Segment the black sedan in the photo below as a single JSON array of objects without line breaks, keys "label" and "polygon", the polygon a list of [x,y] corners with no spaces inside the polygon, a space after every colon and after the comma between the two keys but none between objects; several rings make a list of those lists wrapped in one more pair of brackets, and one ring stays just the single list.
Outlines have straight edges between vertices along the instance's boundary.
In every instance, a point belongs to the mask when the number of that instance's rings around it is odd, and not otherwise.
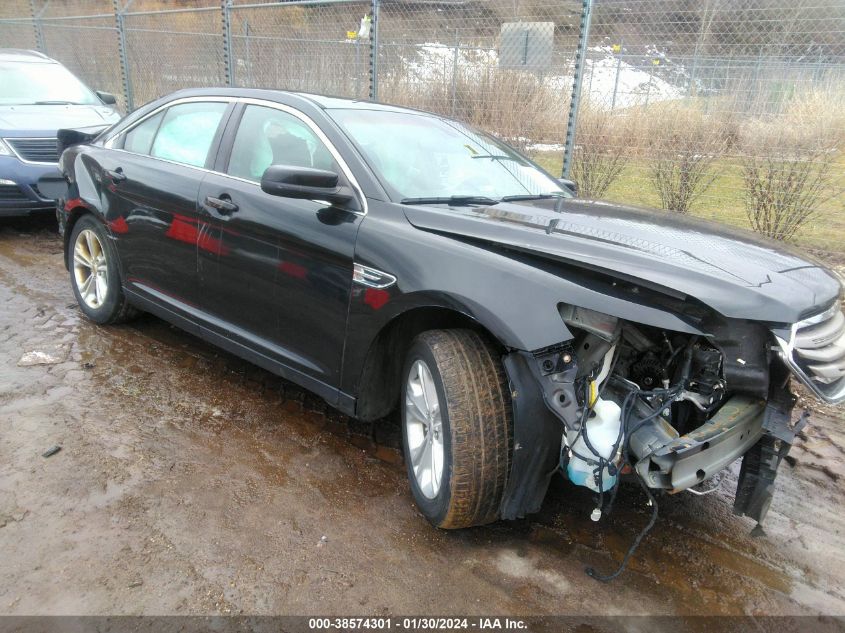
[{"label": "black sedan", "polygon": [[411,491],[422,513],[438,527],[459,528],[537,512],[555,471],[596,492],[597,519],[607,496],[625,478],[637,479],[648,495],[703,486],[734,460],[744,457],[734,511],[761,521],[769,506],[776,469],[806,418],[794,419],[790,374],[830,403],[845,398],[845,319],[839,309],[840,281],[807,258],[746,233],[685,218],[573,198],[568,187],[497,139],[438,115],[388,105],[275,91],[200,88],[179,92],[147,105],[96,137],[64,130],[61,169],[70,186],[58,209],[71,283],[82,311],[97,324],[115,323],[145,310],[311,390],[342,411],[369,421],[399,408]]}]

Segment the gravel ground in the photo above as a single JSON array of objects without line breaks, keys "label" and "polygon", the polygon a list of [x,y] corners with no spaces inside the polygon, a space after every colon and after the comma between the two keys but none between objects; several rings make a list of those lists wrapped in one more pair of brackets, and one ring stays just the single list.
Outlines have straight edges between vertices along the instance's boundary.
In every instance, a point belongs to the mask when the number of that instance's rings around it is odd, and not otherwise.
[{"label": "gravel ground", "polygon": [[[84,320],[75,305],[61,257],[61,244],[49,221],[0,223],[0,550],[0,614],[580,614],[845,614],[845,432],[840,411],[821,409],[793,450],[791,465],[782,469],[764,537],[750,537],[753,524],[730,513],[737,468],[733,468],[721,492],[701,498],[686,494],[662,498],[658,523],[623,576],[607,585],[585,576],[585,566],[611,570],[650,516],[637,487],[622,492],[613,516],[597,525],[590,521],[590,493],[556,480],[542,512],[526,520],[455,532],[433,530],[413,508],[401,461],[395,420],[368,426],[345,418],[291,385],[146,315],[127,326],[100,328]],[[63,449],[47,459],[41,454],[56,444]]]}]

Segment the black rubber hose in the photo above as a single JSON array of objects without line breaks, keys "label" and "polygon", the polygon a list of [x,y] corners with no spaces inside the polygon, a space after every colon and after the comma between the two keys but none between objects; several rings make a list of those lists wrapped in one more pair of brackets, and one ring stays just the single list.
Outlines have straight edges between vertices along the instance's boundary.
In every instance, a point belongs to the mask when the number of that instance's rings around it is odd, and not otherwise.
[{"label": "black rubber hose", "polygon": [[[668,402],[684,389],[685,379],[670,389],[654,390],[650,392],[643,392],[639,390],[631,390],[625,399],[621,413],[625,439],[623,446],[623,463],[631,466],[630,457],[630,437],[644,425],[658,416],[665,406],[665,401],[651,414],[637,421],[633,429],[629,430],[630,416],[633,409],[633,402],[637,397],[647,393],[665,395]],[[601,575],[592,567],[585,568],[585,572],[591,577],[602,582],[610,582],[621,574],[645,537],[655,525],[658,517],[658,505],[655,497],[640,474],[634,469],[636,476],[652,507],[651,517],[646,525],[637,536],[627,551],[616,571],[608,575]],[[614,489],[610,504],[611,509],[615,498],[616,488]],[[616,489],[620,485],[618,480],[617,479]]]},{"label": "black rubber hose", "polygon": [[652,513],[647,525],[643,528],[627,551],[622,561],[616,570],[612,573],[605,576],[598,574],[594,568],[590,567],[586,568],[586,573],[591,577],[602,582],[609,582],[621,575],[625,569],[630,559],[636,551],[642,541],[656,523],[658,516],[658,507],[656,499],[641,477],[638,474],[638,479],[652,506]]}]

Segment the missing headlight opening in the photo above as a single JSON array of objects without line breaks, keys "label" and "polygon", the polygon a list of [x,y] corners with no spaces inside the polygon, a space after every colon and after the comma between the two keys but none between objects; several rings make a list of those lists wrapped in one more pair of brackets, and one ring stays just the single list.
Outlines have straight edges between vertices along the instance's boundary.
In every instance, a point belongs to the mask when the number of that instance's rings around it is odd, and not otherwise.
[{"label": "missing headlight opening", "polygon": [[789,363],[777,352],[777,338],[761,324],[713,318],[701,324],[704,335],[674,332],[658,327],[634,323],[589,310],[562,305],[560,314],[575,337],[567,343],[535,354],[548,406],[562,422],[559,470],[571,483],[593,490],[597,503],[590,517],[596,522],[610,513],[623,481],[632,480],[639,484],[651,509],[650,518],[613,574],[602,575],[591,568],[586,573],[604,582],[619,576],[639,544],[658,519],[658,494],[688,491],[702,495],[714,491],[721,483],[721,471],[737,459],[743,458],[733,512],[756,520],[758,533],[770,505],[777,468],[806,420],[806,412],[793,423],[792,412],[796,399],[789,389]]}]

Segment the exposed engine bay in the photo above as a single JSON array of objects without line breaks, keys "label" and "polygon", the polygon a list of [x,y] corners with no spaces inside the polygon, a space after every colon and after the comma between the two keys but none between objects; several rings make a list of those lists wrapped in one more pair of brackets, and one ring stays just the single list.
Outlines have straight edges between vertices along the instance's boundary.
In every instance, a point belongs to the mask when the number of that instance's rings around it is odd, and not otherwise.
[{"label": "exposed engine bay", "polygon": [[637,480],[655,511],[647,531],[656,520],[657,504],[653,490],[675,493],[690,489],[697,494],[715,491],[697,489],[738,458],[743,458],[734,511],[762,523],[770,505],[777,468],[806,420],[806,413],[793,425],[792,412],[796,399],[789,389],[789,369],[778,354],[771,352],[775,345],[770,333],[757,323],[709,322],[710,336],[672,332],[575,307],[563,307],[562,316],[576,337],[568,344],[534,355],[547,406],[563,422],[559,469],[574,484],[594,490],[598,501],[591,517],[598,522],[611,508],[622,478]]}]

